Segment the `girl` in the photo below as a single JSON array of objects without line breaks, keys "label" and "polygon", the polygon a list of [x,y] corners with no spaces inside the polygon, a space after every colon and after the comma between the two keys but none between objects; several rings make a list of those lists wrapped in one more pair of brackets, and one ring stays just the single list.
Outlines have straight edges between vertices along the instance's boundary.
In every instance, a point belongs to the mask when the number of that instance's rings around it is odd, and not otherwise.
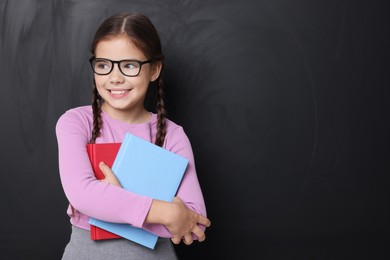
[{"label": "girl", "polygon": [[[90,61],[94,75],[93,106],[83,106],[68,110],[59,119],[56,126],[56,131],[59,153],[59,163],[61,182],[66,196],[70,203],[68,210],[72,227],[72,232],[70,240],[64,251],[63,259],[175,259],[176,255],[171,242],[177,244],[182,241],[189,246],[195,238],[202,242],[205,238],[205,228],[211,224],[206,215],[205,204],[196,173],[191,145],[182,127],[167,119],[164,106],[161,73],[164,61],[159,37],[151,21],[144,15],[133,13],[124,13],[111,16],[99,27],[92,42],[91,51],[93,55]],[[122,189],[110,168],[102,162],[100,167],[106,177],[102,182],[95,178],[86,149],[86,143],[99,143],[122,142],[126,131],[189,159],[189,163],[175,198],[172,202],[166,202],[135,194]],[[156,234],[160,237],[154,251],[124,239],[94,241],[90,239],[89,217],[117,223],[127,223],[137,227],[141,227]],[[144,106],[145,98],[150,83],[156,83],[157,101],[157,114],[147,111]]]}]

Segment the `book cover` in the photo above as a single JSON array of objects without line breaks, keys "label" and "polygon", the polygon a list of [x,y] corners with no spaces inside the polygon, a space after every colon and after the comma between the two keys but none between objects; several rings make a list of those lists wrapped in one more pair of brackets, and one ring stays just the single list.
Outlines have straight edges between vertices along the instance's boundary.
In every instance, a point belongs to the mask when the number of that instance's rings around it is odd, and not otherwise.
[{"label": "book cover", "polygon": [[[127,132],[112,166],[112,170],[117,177],[123,188],[135,193],[157,199],[171,202],[176,193],[188,163],[187,159],[147,141],[146,141]],[[143,229],[134,227],[130,225],[107,222],[92,218],[90,218],[90,223],[120,236],[128,239],[152,249],[154,249],[158,236]]]},{"label": "book cover", "polygon": [[[111,168],[120,147],[121,143],[100,143],[98,144],[87,144],[87,152],[95,175],[98,180],[104,179],[104,175],[101,171],[98,164],[102,161],[106,163]],[[92,240],[116,239],[121,237],[115,234],[95,226],[91,225],[90,235]]]}]

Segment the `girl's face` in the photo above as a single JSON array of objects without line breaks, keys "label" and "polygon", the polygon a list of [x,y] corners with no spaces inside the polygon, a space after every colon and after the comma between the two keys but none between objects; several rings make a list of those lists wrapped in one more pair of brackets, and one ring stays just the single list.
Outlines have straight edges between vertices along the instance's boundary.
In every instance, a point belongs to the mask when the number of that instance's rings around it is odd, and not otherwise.
[{"label": "girl's face", "polygon": [[[102,109],[111,116],[117,119],[121,119],[125,121],[137,121],[142,120],[142,116],[145,116],[144,101],[148,87],[150,82],[156,80],[159,75],[161,68],[161,63],[147,63],[142,65],[139,75],[134,77],[130,77],[123,75],[119,69],[118,64],[115,64],[110,74],[106,75],[100,75],[94,74],[95,81],[97,90],[104,101]],[[114,61],[127,60],[147,61],[147,57],[138,49],[128,37],[124,36],[117,37],[103,40],[98,43],[95,50],[95,57],[107,59]]]}]

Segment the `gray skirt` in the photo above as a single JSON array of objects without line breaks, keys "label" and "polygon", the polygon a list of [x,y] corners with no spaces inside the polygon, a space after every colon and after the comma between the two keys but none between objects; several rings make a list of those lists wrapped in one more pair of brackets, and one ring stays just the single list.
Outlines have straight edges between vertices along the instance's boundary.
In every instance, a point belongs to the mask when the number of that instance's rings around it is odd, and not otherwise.
[{"label": "gray skirt", "polygon": [[70,240],[65,249],[62,260],[89,260],[87,259],[96,260],[101,260],[105,259],[114,260],[120,260],[124,259],[128,260],[133,259],[151,260],[155,259],[164,260],[178,260],[171,240],[166,238],[159,238],[155,247],[154,250],[147,248],[126,239],[121,239],[103,240],[97,241],[91,240],[89,231],[73,226]]}]

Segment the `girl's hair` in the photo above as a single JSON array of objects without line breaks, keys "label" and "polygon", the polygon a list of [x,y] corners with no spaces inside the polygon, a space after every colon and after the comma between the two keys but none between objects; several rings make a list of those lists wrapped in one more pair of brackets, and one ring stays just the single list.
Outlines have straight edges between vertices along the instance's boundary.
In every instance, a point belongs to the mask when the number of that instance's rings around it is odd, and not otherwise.
[{"label": "girl's hair", "polygon": [[[95,55],[96,46],[100,41],[124,35],[128,37],[144,54],[148,60],[151,59],[160,62],[163,68],[164,62],[164,57],[162,51],[160,39],[156,30],[149,18],[144,15],[137,13],[120,13],[112,16],[105,20],[98,29],[94,37],[91,47],[91,53]],[[160,74],[156,81],[156,94],[157,128],[157,132],[155,144],[159,146],[163,145],[166,133],[165,124],[166,112],[164,100],[163,81]],[[93,109],[93,126],[91,143],[95,143],[96,138],[100,136],[100,131],[102,126],[101,111],[101,106],[103,101],[97,90],[95,81],[94,83],[92,107]]]}]

